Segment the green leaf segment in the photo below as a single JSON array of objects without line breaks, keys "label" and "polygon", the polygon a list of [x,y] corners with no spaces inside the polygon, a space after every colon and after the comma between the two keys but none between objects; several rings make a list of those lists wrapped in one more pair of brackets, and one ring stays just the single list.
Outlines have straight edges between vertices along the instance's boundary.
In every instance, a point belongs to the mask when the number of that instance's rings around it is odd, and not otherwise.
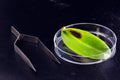
[{"label": "green leaf segment", "polygon": [[83,57],[85,57],[93,59],[108,59],[110,57],[111,53],[111,51],[107,44],[102,40],[98,37],[94,35],[87,31],[75,28],[69,28],[63,27],[61,31],[61,36],[64,43],[68,48],[77,54]]}]

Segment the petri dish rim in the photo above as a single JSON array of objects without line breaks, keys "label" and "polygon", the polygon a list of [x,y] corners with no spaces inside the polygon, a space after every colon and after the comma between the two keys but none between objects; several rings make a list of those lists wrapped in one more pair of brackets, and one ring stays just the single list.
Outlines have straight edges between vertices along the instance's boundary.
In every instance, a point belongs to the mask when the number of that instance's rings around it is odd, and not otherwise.
[{"label": "petri dish rim", "polygon": [[[115,49],[115,52],[116,52],[116,43],[117,43],[117,37],[116,34],[109,28],[100,24],[96,24],[96,23],[74,23],[74,24],[71,24],[63,27],[71,27],[76,25],[84,25],[84,24],[86,25],[87,24],[89,25],[99,26],[99,27],[105,28],[106,30],[110,31],[113,35],[115,41],[114,41],[114,43],[112,44],[112,47],[110,48],[111,51]],[[62,27],[61,29],[59,29],[55,34],[54,37],[53,41],[54,41],[54,47],[55,47],[62,52],[73,57],[71,56],[83,57],[78,55],[70,54],[68,52],[65,52],[65,51],[58,47],[57,43],[56,43],[56,39],[58,34],[59,34],[59,32],[61,32]],[[71,63],[75,63],[75,64],[83,64],[83,65],[86,65],[86,64],[89,65],[89,64],[96,64],[96,63],[99,63],[102,62],[103,60],[100,60],[95,62],[90,62],[90,63],[78,63],[78,62],[74,62],[63,57],[60,58],[64,59],[66,61]],[[115,53],[109,58],[108,59],[110,59]],[[58,54],[58,53],[57,53]],[[60,56],[59,56],[60,57]]]}]

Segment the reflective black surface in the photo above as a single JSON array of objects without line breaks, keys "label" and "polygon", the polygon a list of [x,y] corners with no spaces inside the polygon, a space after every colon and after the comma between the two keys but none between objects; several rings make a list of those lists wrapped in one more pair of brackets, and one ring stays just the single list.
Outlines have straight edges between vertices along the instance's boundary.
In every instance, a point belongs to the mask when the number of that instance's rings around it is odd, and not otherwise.
[{"label": "reflective black surface", "polygon": [[[119,31],[120,33],[120,4],[119,0],[110,0],[102,1],[104,0],[96,1],[98,0],[93,1],[89,0],[74,0],[76,1],[70,0],[0,0],[0,80],[119,80],[120,78],[119,73],[120,75],[120,47],[119,49],[120,36]],[[73,65],[69,63],[67,63],[61,60],[61,65],[55,63],[48,58],[43,52],[39,53],[36,52],[36,46],[31,45],[33,46],[27,44],[23,42],[19,45],[25,46],[21,48],[23,48],[30,59],[31,59],[37,70],[37,72],[36,73],[31,70],[21,59],[15,52],[14,54],[13,45],[10,29],[10,26],[16,26],[17,29],[22,33],[37,36],[47,45],[50,50],[54,51],[53,42],[53,37],[56,31],[62,27],[62,26],[74,23],[78,23],[79,22],[89,22],[101,24],[106,26],[110,28],[116,33],[118,40],[117,47],[117,51],[114,57],[111,59],[105,62],[99,64],[86,66],[78,65]]]}]

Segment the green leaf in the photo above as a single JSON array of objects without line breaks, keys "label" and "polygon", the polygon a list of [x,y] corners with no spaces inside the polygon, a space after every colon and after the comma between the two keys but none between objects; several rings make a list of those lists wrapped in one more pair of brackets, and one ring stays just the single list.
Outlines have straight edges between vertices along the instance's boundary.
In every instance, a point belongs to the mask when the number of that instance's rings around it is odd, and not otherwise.
[{"label": "green leaf", "polygon": [[93,59],[108,59],[110,57],[111,51],[107,44],[102,40],[98,37],[94,35],[87,31],[75,28],[69,28],[63,27],[61,31],[61,36],[64,43],[68,48],[77,54],[81,56]]}]

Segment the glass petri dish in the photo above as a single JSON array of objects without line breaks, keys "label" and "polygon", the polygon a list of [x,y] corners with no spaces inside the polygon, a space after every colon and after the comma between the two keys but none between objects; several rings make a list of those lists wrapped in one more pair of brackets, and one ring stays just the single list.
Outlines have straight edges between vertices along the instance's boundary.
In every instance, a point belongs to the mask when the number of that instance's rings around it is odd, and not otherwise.
[{"label": "glass petri dish", "polygon": [[80,29],[85,30],[97,36],[105,42],[109,47],[111,51],[111,54],[108,54],[111,56],[107,59],[103,60],[92,59],[80,56],[81,55],[78,55],[69,49],[63,42],[61,36],[61,29],[60,29],[55,33],[54,38],[54,48],[55,52],[57,55],[58,56],[65,61],[69,62],[70,63],[82,65],[88,65],[100,63],[105,61],[111,58],[115,55],[116,49],[117,38],[114,32],[110,29],[109,28],[99,24],[93,23],[74,23],[76,24],[71,24],[63,27],[71,27]]}]

